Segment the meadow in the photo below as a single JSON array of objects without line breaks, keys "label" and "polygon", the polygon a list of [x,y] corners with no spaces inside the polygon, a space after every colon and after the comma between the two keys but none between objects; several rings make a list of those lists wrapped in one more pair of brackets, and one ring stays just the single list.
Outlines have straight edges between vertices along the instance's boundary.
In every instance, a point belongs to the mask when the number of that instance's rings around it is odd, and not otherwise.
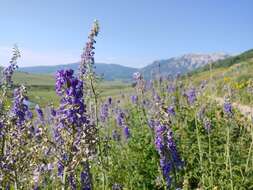
[{"label": "meadow", "polygon": [[156,77],[149,80],[144,79],[140,72],[133,73],[132,84],[116,81],[110,82],[101,80],[93,71],[95,38],[99,31],[99,24],[95,22],[82,55],[79,74],[69,69],[58,71],[55,76],[47,75],[35,75],[19,72],[15,72],[20,55],[18,49],[14,47],[14,53],[9,66],[3,69],[3,75],[1,80],[0,103],[1,108],[0,115],[0,189],[62,189],[105,190],[109,189],[118,190],[153,190],[178,189],[187,190],[196,189],[207,190],[232,189],[237,190],[242,189],[248,190],[253,189],[253,126],[251,113],[242,113],[234,103],[252,108],[253,84],[253,50],[226,60],[216,62],[193,72],[180,76],[161,76],[158,72]]}]

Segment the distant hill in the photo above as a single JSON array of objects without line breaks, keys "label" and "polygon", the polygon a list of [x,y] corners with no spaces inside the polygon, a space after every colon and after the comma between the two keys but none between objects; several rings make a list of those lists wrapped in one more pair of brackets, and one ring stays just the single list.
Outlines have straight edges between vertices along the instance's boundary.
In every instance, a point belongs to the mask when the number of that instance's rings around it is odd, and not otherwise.
[{"label": "distant hill", "polygon": [[[124,66],[115,64],[110,64],[96,63],[95,66],[95,72],[99,75],[103,77],[104,79],[109,81],[114,80],[131,80],[132,74],[138,70],[139,69]],[[76,73],[79,67],[79,63],[73,63],[71,64],[62,65],[48,66],[41,66],[27,67],[23,67],[19,68],[19,71],[24,72],[35,74],[49,74],[53,75],[56,71],[61,69],[70,68],[72,68]]]},{"label": "distant hill", "polygon": [[[211,54],[187,54],[179,57],[175,57],[168,59],[155,61],[151,64],[139,69],[130,67],[123,66],[118,64],[113,64],[95,63],[95,70],[97,74],[103,76],[104,79],[109,81],[113,80],[117,80],[128,81],[132,79],[132,74],[137,71],[139,71],[143,74],[146,79],[150,79],[152,76],[159,74],[159,66],[160,68],[160,74],[165,76],[168,75],[175,75],[178,73],[184,74],[185,73],[204,66],[209,63],[224,59],[230,57],[228,54],[216,53]],[[35,74],[54,74],[58,70],[66,68],[71,68],[76,71],[78,71],[79,63],[72,63],[72,64],[49,66],[44,66],[24,67],[19,69],[19,71]]]}]

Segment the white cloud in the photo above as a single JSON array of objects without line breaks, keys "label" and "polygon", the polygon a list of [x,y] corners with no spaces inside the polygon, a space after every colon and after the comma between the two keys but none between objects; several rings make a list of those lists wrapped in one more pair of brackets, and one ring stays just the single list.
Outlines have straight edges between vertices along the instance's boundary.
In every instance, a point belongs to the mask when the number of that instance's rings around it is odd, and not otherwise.
[{"label": "white cloud", "polygon": [[[21,67],[29,66],[48,65],[54,65],[72,63],[77,61],[80,59],[78,53],[74,53],[56,52],[38,52],[30,49],[24,48],[20,48],[21,53],[21,57],[18,62],[18,65]],[[12,55],[12,47],[0,47],[0,65],[5,66],[7,66]]]}]

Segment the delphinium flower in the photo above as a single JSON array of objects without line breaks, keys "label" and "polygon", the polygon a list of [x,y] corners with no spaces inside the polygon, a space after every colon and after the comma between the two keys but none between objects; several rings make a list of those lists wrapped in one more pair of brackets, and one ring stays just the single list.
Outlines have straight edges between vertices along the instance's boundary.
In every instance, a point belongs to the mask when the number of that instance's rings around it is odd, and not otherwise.
[{"label": "delphinium flower", "polygon": [[174,106],[170,105],[172,106],[170,106],[167,108],[167,112],[170,116],[174,116],[176,113],[175,114],[175,110]]},{"label": "delphinium flower", "polygon": [[83,167],[80,178],[81,180],[81,190],[91,190],[92,188],[91,177],[89,165],[87,162],[84,162],[83,165]]},{"label": "delphinium flower", "polygon": [[8,67],[4,68],[3,73],[3,79],[2,83],[8,86],[12,86],[13,83],[12,78],[13,75],[15,70],[18,68],[17,61],[18,58],[20,58],[20,52],[17,46],[15,45],[13,49],[13,55],[10,61],[10,65]]},{"label": "delphinium flower", "polygon": [[124,125],[125,119],[125,114],[122,110],[118,110],[117,112],[116,119],[118,126],[121,127]]},{"label": "delphinium flower", "polygon": [[122,128],[123,129],[123,133],[127,140],[130,136],[130,130],[126,122],[126,117],[125,113],[121,110],[118,110],[117,112],[116,119],[118,126]]},{"label": "delphinium flower", "polygon": [[171,184],[171,178],[170,174],[172,170],[175,170],[181,167],[182,167],[183,163],[179,156],[178,151],[177,153],[176,145],[173,139],[173,134],[170,128],[167,127],[157,122],[155,128],[155,142],[156,148],[160,156],[160,165],[164,179],[166,183],[166,188],[169,189]]},{"label": "delphinium flower", "polygon": [[140,80],[141,78],[142,80],[142,76],[140,72],[136,72],[134,73],[133,74],[133,79],[136,81]]},{"label": "delphinium flower", "polygon": [[39,105],[36,105],[35,108],[35,110],[40,120],[43,121],[44,119],[44,115],[42,110]]},{"label": "delphinium flower", "polygon": [[223,109],[225,114],[230,117],[233,115],[232,106],[232,105],[229,99],[227,97],[224,102]]},{"label": "delphinium flower", "polygon": [[130,131],[128,126],[125,126],[124,129],[124,134],[127,140],[130,136]]},{"label": "delphinium flower", "polygon": [[133,76],[134,84],[136,85],[134,85],[138,94],[139,91],[142,95],[144,93],[145,89],[145,81],[141,73],[139,72],[135,72],[134,74],[133,72]]},{"label": "delphinium flower", "polygon": [[131,97],[131,101],[133,104],[137,104],[138,100],[138,96],[136,95],[132,95]]},{"label": "delphinium flower", "polygon": [[14,90],[14,96],[13,105],[10,113],[13,119],[14,119],[17,126],[20,126],[24,124],[26,120],[30,120],[32,116],[32,112],[29,109],[27,104],[24,104],[24,100],[27,100],[26,92],[26,88],[23,86],[20,87]]},{"label": "delphinium flower", "polygon": [[100,112],[100,119],[103,123],[104,122],[108,119],[109,113],[109,107],[108,103],[105,103],[101,105]]},{"label": "delphinium flower", "polygon": [[[0,166],[0,175],[2,174],[7,182],[13,186],[18,186],[22,189],[31,189],[30,179],[32,179],[32,174],[35,170],[41,164],[41,160],[37,158],[44,151],[42,138],[37,138],[34,129],[36,129],[32,125],[32,115],[27,104],[24,103],[24,100],[28,100],[26,93],[25,87],[22,86],[14,90],[14,98],[12,107],[10,111],[10,117],[6,118],[5,129],[5,144],[3,153],[1,157]],[[40,131],[40,135],[41,135],[43,131]]]},{"label": "delphinium flower", "polygon": [[96,19],[91,30],[88,36],[88,40],[86,44],[82,54],[81,55],[81,60],[79,68],[79,78],[83,83],[83,88],[84,96],[85,100],[88,100],[87,104],[89,105],[89,109],[88,112],[93,114],[90,114],[90,119],[95,121],[96,128],[98,128],[99,119],[99,115],[98,102],[99,94],[97,86],[98,80],[99,82],[98,77],[94,71],[94,67],[95,59],[94,60],[95,50],[94,52],[95,47],[94,46],[96,42],[95,39],[99,32],[99,25],[97,20]]},{"label": "delphinium flower", "polygon": [[0,121],[0,140],[4,135],[4,125],[2,121]]},{"label": "delphinium flower", "polygon": [[174,84],[170,83],[167,88],[168,93],[171,94],[175,92],[176,88],[176,86]]},{"label": "delphinium flower", "polygon": [[[55,150],[58,158],[60,158],[58,161],[58,173],[60,176],[64,175],[64,170],[74,170],[78,166],[75,162],[79,163],[85,159],[89,159],[90,156],[94,153],[96,140],[95,137],[96,129],[90,121],[88,116],[86,112],[86,106],[84,102],[83,95],[83,82],[74,75],[74,71],[70,69],[66,70],[61,70],[57,72],[56,77],[56,90],[57,94],[61,97],[59,109],[56,110],[56,123],[53,128],[54,134],[54,140],[56,144],[57,149]],[[62,182],[65,184],[65,181]]]},{"label": "delphinium flower", "polygon": [[152,93],[153,101],[156,103],[161,103],[161,98],[157,92],[156,92],[155,88],[152,89]]},{"label": "delphinium flower", "polygon": [[190,105],[194,104],[195,100],[196,102],[197,97],[196,96],[196,92],[195,88],[193,88],[189,89],[186,93],[187,99],[189,104],[192,104]]},{"label": "delphinium flower", "polygon": [[152,119],[150,119],[149,121],[148,119],[148,124],[151,129],[154,129],[156,125],[157,126],[158,125],[156,120]]},{"label": "delphinium flower", "polygon": [[76,180],[74,172],[73,174],[72,172],[69,176],[69,182],[71,189],[72,190],[76,190],[77,188]]},{"label": "delphinium flower", "polygon": [[81,61],[79,71],[79,76],[81,79],[86,75],[88,67],[92,66],[94,63],[94,53],[95,55],[94,48],[95,50],[94,44],[96,43],[95,38],[98,34],[99,32],[99,28],[98,21],[95,21],[93,26],[88,37],[88,42],[87,42],[82,55],[81,56]]}]

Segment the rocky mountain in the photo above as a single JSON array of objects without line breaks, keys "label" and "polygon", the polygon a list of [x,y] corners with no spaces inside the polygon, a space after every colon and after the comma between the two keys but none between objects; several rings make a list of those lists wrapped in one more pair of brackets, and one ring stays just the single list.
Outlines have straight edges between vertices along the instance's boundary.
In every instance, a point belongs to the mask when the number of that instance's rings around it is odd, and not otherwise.
[{"label": "rocky mountain", "polygon": [[[137,71],[142,73],[146,79],[150,79],[151,77],[157,75],[159,72],[163,76],[172,75],[176,75],[177,73],[184,74],[195,69],[202,67],[212,62],[214,62],[228,58],[231,55],[220,53],[215,53],[211,54],[186,54],[179,57],[175,57],[168,59],[154,61],[153,63],[146,66],[140,69],[129,67],[124,66],[116,64],[112,64],[96,63],[95,66],[95,71],[98,75],[102,75],[105,80],[124,80],[128,81],[132,79],[132,74]],[[65,68],[71,68],[77,72],[79,63],[73,63],[71,64],[51,66],[46,66],[24,67],[19,69],[20,71],[25,72],[36,74],[54,74],[57,70]]]},{"label": "rocky mountain", "polygon": [[151,64],[141,69],[141,71],[144,75],[144,77],[149,78],[158,74],[159,72],[162,76],[171,75],[175,75],[179,73],[182,74],[192,71],[196,69],[204,66],[210,63],[225,59],[229,57],[230,57],[230,55],[221,53],[214,53],[212,54],[186,54],[182,56],[168,59],[155,61]]}]

